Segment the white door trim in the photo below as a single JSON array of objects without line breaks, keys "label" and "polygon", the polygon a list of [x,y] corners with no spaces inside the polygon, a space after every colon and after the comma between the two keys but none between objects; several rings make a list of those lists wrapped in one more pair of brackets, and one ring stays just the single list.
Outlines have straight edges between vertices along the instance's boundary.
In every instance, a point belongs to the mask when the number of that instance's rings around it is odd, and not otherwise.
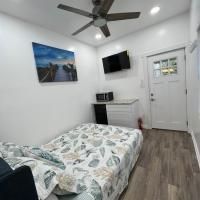
[{"label": "white door trim", "polygon": [[[186,61],[186,88],[188,88],[188,79],[190,62],[189,61],[189,51],[191,43],[186,43],[182,44],[159,50],[145,53],[142,57],[143,62],[144,78],[145,87],[146,105],[147,110],[146,117],[147,115],[146,123],[144,127],[148,129],[152,129],[152,120],[150,98],[150,84],[149,80],[148,61],[148,57],[153,56],[164,53],[181,49],[185,49]],[[186,107],[187,115],[187,120],[188,118],[188,94],[186,98],[187,104],[187,109]]]}]

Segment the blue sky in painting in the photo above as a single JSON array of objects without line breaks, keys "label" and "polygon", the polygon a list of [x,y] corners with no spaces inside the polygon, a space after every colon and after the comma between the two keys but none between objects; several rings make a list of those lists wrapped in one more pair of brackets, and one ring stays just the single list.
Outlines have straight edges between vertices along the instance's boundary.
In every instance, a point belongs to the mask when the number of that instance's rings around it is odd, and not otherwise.
[{"label": "blue sky in painting", "polygon": [[32,43],[34,54],[37,68],[38,67],[47,67],[50,62],[55,64],[59,64],[64,63],[68,60],[74,60],[74,52],[69,51],[56,48],[36,43]]}]

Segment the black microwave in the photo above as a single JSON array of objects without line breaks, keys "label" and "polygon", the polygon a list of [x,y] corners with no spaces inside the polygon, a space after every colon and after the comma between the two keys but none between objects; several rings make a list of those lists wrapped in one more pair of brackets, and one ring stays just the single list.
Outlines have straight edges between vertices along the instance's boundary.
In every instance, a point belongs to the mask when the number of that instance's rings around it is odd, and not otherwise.
[{"label": "black microwave", "polygon": [[97,102],[103,102],[112,101],[114,99],[113,92],[106,92],[104,93],[100,93],[96,94],[96,98]]}]

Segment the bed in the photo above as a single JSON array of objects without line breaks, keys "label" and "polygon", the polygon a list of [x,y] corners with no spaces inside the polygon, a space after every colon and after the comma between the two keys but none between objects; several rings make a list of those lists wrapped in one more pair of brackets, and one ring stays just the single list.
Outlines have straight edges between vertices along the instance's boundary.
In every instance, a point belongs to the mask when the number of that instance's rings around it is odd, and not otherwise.
[{"label": "bed", "polygon": [[17,156],[9,155],[4,155],[5,160],[10,164],[12,168],[16,168],[22,165],[27,165],[31,167],[40,199],[55,200],[57,198],[61,200],[117,200],[128,184],[129,176],[138,158],[142,146],[143,140],[141,131],[135,129],[113,126],[109,126],[93,124],[89,124],[83,124],[69,131],[65,132],[50,142],[39,147],[21,146],[15,146],[14,151]]}]

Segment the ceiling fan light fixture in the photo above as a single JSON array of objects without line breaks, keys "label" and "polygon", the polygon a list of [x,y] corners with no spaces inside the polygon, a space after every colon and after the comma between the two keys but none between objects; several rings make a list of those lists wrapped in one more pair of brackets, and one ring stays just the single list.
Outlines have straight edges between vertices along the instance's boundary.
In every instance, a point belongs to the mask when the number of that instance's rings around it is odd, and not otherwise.
[{"label": "ceiling fan light fixture", "polygon": [[150,12],[151,15],[156,15],[158,12],[159,14],[160,8],[159,6],[156,6],[152,8]]},{"label": "ceiling fan light fixture", "polygon": [[96,41],[97,40],[100,40],[102,37],[103,36],[99,33],[98,32],[95,36]]},{"label": "ceiling fan light fixture", "polygon": [[100,17],[94,20],[94,26],[99,27],[105,26],[107,23],[106,19]]}]

